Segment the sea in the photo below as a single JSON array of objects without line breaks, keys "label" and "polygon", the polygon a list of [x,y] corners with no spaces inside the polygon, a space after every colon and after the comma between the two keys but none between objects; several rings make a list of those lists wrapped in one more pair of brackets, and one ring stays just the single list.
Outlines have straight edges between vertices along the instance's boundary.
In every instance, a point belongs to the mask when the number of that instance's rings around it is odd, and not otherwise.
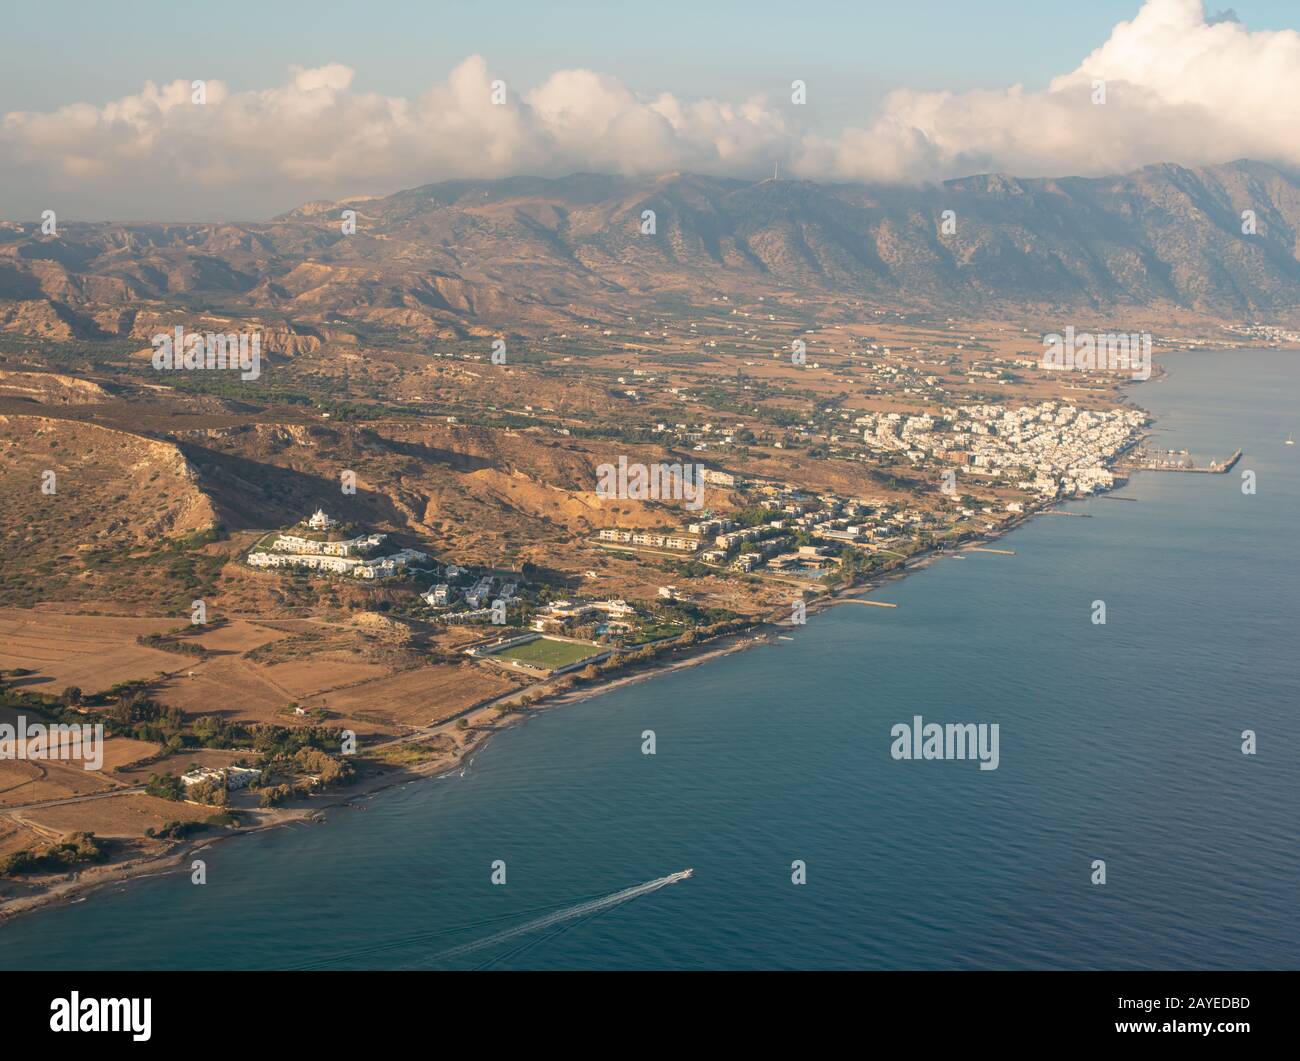
[{"label": "sea", "polygon": [[[1300,449],[1284,440],[1300,428],[1300,352],[1218,351],[1170,354],[1164,377],[1133,387],[1131,398],[1157,417],[1154,443],[1209,458],[1245,451],[1229,475],[1140,472],[1115,494],[1062,506],[1083,519],[1044,514],[992,544],[1015,555],[968,552],[938,561],[871,594],[898,607],[834,606],[779,640],[545,712],[494,737],[456,773],[395,788],[326,812],[326,822],[248,835],[203,851],[207,883],[193,884],[189,871],[125,883],[0,926],[0,967],[11,969],[519,968],[523,969],[1167,969],[1300,967],[1300,638]],[[924,722],[998,725],[997,769],[966,759],[896,760],[892,731],[920,716]]]}]

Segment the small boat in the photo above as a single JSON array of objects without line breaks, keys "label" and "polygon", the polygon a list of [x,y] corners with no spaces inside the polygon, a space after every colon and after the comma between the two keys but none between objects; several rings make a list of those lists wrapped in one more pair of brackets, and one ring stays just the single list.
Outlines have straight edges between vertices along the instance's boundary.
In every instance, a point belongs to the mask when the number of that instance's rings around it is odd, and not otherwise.
[{"label": "small boat", "polygon": [[1293,434],[1289,433],[1287,438],[1285,441],[1285,445],[1294,445]]}]

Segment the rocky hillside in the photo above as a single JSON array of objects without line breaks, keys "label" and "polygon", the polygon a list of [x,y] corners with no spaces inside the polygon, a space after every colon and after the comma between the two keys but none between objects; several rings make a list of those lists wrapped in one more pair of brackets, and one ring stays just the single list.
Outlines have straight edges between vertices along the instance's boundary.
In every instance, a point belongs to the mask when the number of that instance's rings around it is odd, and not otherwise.
[{"label": "rocky hillside", "polygon": [[[264,224],[65,224],[57,238],[42,236],[35,225],[0,225],[0,330],[54,338],[128,337],[144,341],[177,312],[196,307],[259,322],[269,350],[291,354],[331,338],[379,334],[421,339],[549,328],[578,319],[615,319],[650,297],[706,301],[715,293],[767,290],[850,297],[871,304],[974,311],[1010,306],[1175,306],[1233,319],[1293,315],[1300,307],[1300,181],[1268,165],[1245,161],[1198,170],[1163,164],[1112,178],[1021,179],[991,174],[914,188],[767,180],[755,183],[678,174],[642,179],[580,174],[557,180],[448,181],[374,199],[310,204]],[[1254,211],[1255,234],[1243,234],[1242,212]],[[641,234],[644,212],[654,211],[655,234]],[[356,234],[344,234],[342,217],[355,210]],[[955,232],[942,232],[944,211],[953,211]]]},{"label": "rocky hillside", "polygon": [[[118,596],[141,583],[142,566],[133,566],[135,556],[158,553],[165,567],[168,545],[210,532],[218,516],[193,467],[175,444],[84,422],[35,416],[0,415],[0,533],[6,562],[0,566],[0,600],[11,604],[83,595]],[[119,559],[123,567],[112,580],[100,566],[106,556]]]}]

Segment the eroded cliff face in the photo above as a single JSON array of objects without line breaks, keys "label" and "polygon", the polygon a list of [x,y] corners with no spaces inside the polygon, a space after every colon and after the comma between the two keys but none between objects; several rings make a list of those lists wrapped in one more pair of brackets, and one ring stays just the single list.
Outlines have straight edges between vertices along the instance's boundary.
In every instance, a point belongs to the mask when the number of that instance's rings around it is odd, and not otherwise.
[{"label": "eroded cliff face", "polygon": [[35,563],[90,544],[143,545],[211,528],[218,521],[215,507],[203,488],[197,471],[175,444],[89,423],[36,416],[0,415],[0,465],[3,469],[0,503],[0,532],[13,554]]},{"label": "eroded cliff face", "polygon": [[75,405],[94,404],[109,400],[112,396],[106,389],[93,381],[55,372],[35,372],[0,370],[0,397],[11,397],[23,399],[44,405]]}]

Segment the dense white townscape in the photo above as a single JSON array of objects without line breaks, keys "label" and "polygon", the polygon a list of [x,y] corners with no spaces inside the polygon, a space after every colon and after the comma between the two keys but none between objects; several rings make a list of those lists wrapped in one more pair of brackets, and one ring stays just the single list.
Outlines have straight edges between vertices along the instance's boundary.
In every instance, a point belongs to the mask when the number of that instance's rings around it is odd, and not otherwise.
[{"label": "dense white townscape", "polygon": [[1148,418],[1139,410],[1092,411],[1049,400],[1038,405],[1012,409],[994,403],[942,409],[942,421],[928,415],[870,414],[854,420],[866,448],[878,451],[899,451],[918,463],[929,457],[958,466],[965,474],[994,475],[1019,470],[1033,476],[1017,480],[1018,485],[1047,497],[1091,493],[1114,486],[1114,476],[1107,464],[1135,443]]},{"label": "dense white townscape", "polygon": [[[956,507],[947,515],[875,500],[803,492],[795,485],[746,479],[729,473],[706,471],[706,481],[725,483],[742,491],[763,513],[760,521],[738,526],[732,519],[706,516],[688,524],[684,533],[612,528],[599,529],[595,540],[607,547],[685,552],[704,565],[748,573],[760,568],[807,578],[823,578],[845,562],[847,548],[888,553],[921,535],[940,533],[966,520],[986,529],[1026,510],[1023,501],[1013,500],[1000,507],[963,502],[960,477],[974,476],[994,485],[1012,486],[1044,501],[1105,491],[1115,486],[1114,460],[1136,444],[1148,418],[1136,408],[1092,412],[1056,400],[1012,408],[995,403],[942,408],[938,414],[869,413],[852,420],[851,443],[864,452],[905,458],[917,467],[931,467],[937,479],[951,474],[949,493]],[[843,436],[830,435],[831,443],[850,441]]]}]

